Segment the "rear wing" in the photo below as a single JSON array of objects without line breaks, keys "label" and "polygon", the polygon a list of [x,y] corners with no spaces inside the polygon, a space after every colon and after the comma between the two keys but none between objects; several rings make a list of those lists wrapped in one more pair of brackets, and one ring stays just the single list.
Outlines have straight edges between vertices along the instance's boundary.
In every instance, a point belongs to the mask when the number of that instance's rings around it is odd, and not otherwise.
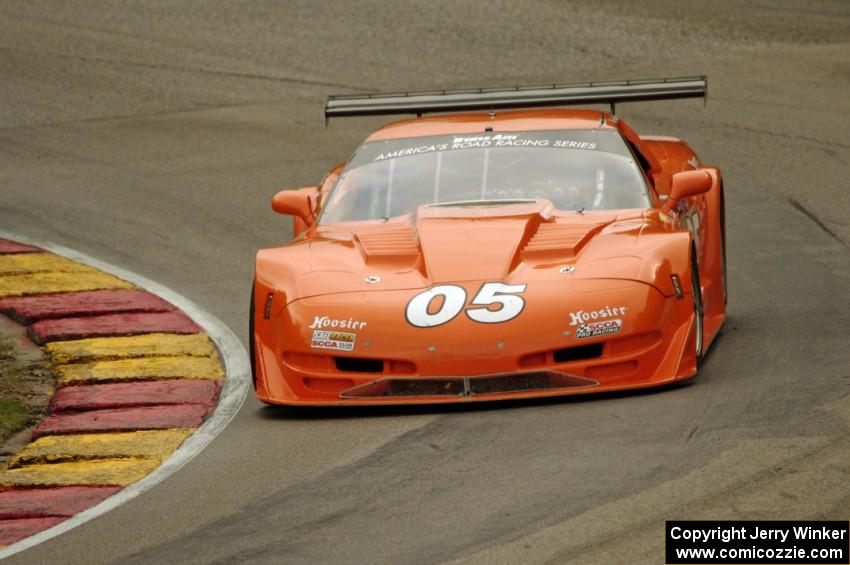
[{"label": "rear wing", "polygon": [[694,76],[690,77],[600,82],[575,84],[504,88],[491,88],[421,92],[329,96],[325,108],[325,118],[398,114],[414,114],[421,115],[425,113],[486,110],[592,104],[610,104],[613,112],[615,103],[690,98],[705,98],[707,94],[707,76]]}]

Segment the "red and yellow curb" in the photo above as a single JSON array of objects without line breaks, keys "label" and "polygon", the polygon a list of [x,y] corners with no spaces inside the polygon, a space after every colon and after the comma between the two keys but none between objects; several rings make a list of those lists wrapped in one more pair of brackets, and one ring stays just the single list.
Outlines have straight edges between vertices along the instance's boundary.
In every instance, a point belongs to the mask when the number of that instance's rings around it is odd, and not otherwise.
[{"label": "red and yellow curb", "polygon": [[0,475],[0,548],[52,526],[100,502],[155,470],[200,426],[215,407],[224,373],[217,349],[207,334],[185,314],[159,297],[113,275],[32,246],[0,239],[0,312],[28,327],[29,336],[48,352],[58,376],[58,389],[50,403],[50,413],[34,430],[31,443],[14,456]]}]

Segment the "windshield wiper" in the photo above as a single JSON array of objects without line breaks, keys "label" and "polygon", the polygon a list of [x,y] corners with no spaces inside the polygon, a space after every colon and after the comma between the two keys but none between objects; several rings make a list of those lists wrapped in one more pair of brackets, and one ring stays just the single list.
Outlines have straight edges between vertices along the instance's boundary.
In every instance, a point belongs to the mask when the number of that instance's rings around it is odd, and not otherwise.
[{"label": "windshield wiper", "polygon": [[518,199],[485,199],[467,200],[443,202],[434,203],[426,205],[428,207],[456,207],[479,206],[506,205],[536,203],[538,199]]}]

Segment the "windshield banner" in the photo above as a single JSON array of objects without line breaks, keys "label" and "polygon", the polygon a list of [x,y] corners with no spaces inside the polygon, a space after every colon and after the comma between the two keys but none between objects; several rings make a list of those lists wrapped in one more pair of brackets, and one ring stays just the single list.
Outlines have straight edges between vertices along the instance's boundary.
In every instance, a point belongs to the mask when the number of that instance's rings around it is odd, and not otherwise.
[{"label": "windshield banner", "polygon": [[351,166],[355,167],[370,163],[431,153],[486,148],[543,148],[594,151],[603,151],[623,156],[629,156],[622,141],[615,132],[596,130],[550,130],[546,131],[514,132],[452,135],[410,138],[364,143],[352,160]]}]

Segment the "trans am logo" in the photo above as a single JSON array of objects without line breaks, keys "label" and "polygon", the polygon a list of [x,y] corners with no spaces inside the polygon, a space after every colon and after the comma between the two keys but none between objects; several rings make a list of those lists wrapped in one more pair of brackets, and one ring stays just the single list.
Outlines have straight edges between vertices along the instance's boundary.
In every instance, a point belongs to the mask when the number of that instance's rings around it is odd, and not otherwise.
[{"label": "trans am logo", "polygon": [[575,337],[579,339],[595,337],[610,334],[617,333],[621,330],[622,323],[622,319],[609,319],[601,321],[583,324],[576,330]]}]

